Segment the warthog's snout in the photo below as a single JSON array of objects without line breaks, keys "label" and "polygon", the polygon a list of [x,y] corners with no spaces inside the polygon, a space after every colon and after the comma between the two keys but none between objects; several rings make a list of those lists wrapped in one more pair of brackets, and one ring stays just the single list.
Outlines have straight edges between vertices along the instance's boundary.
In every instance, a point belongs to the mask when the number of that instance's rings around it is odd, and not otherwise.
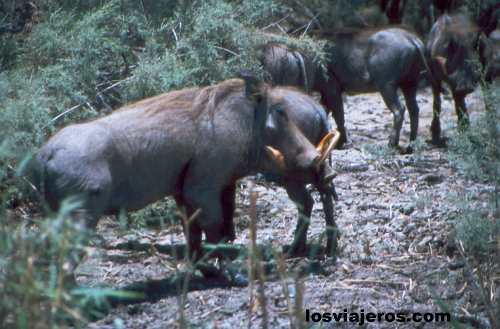
[{"label": "warthog's snout", "polygon": [[297,155],[294,166],[296,168],[290,168],[285,161],[284,155],[278,150],[270,146],[266,146],[266,151],[268,154],[278,166],[282,170],[285,172],[292,172],[297,174],[302,173],[312,174],[317,177],[322,181],[331,180],[335,176],[334,172],[326,162],[328,156],[338,143],[340,139],[340,134],[338,130],[335,130],[325,135],[315,148],[308,149]]}]

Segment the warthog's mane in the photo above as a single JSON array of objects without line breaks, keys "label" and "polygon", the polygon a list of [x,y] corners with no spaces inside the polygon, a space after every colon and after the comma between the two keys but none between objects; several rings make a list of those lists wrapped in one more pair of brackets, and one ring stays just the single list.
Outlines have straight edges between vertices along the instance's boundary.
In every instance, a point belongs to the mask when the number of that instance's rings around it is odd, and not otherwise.
[{"label": "warthog's mane", "polygon": [[385,25],[373,27],[364,27],[360,28],[354,27],[347,27],[328,30],[324,30],[316,32],[314,32],[314,35],[326,39],[346,39],[363,38],[367,38],[377,32],[389,29],[400,29],[412,33],[416,32],[410,27],[401,23],[396,25]]},{"label": "warthog's mane", "polygon": [[244,93],[245,84],[243,80],[239,79],[229,79],[212,86],[208,86],[201,89],[194,100],[193,105],[193,112],[197,116],[205,112],[210,112],[212,116],[216,112],[214,111],[224,110],[224,106],[219,106],[221,102],[229,96],[236,93]]},{"label": "warthog's mane", "polygon": [[276,47],[284,49],[290,51],[294,51],[294,49],[293,49],[289,46],[288,45],[281,42],[273,41],[271,41],[261,46],[262,48],[271,47]]},{"label": "warthog's mane", "polygon": [[163,113],[167,114],[172,111],[175,111],[179,114],[185,115],[191,119],[195,119],[203,113],[208,113],[212,115],[217,111],[224,110],[224,106],[219,106],[222,101],[227,97],[235,93],[241,93],[244,89],[244,84],[243,80],[237,79],[230,79],[211,86],[203,87],[194,87],[173,91],[148,98],[142,100],[125,106],[116,111],[124,111],[133,109],[138,110],[142,110],[145,117],[155,117]]}]

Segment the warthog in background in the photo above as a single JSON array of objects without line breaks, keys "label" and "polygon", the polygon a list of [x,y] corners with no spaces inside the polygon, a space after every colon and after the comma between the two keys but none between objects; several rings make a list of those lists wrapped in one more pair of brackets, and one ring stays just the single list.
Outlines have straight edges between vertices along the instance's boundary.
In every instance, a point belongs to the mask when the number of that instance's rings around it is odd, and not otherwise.
[{"label": "warthog in background", "polygon": [[263,52],[261,61],[265,69],[268,73],[272,84],[277,85],[294,86],[299,87],[308,92],[314,87],[315,80],[316,68],[312,61],[302,53],[296,50],[293,50],[285,44],[274,42],[268,42],[263,48]]},{"label": "warthog in background", "polygon": [[492,82],[495,78],[500,76],[500,28],[492,31],[486,39],[481,43],[480,52],[480,56],[482,64],[484,68],[485,74],[485,80],[488,82]]},{"label": "warthog in background", "polygon": [[442,81],[446,82],[450,88],[454,99],[456,113],[458,118],[459,124],[468,124],[468,116],[465,104],[465,96],[473,91],[479,81],[480,75],[480,70],[476,54],[479,38],[479,29],[475,24],[467,15],[460,13],[452,15],[445,13],[434,24],[429,35],[426,48],[430,59],[433,76],[435,80],[433,84],[433,118],[431,126],[432,140],[435,144],[442,144],[440,120],[441,104],[440,96]]},{"label": "warthog in background", "polygon": [[228,196],[234,196],[234,184],[237,179],[259,171],[279,173],[286,167],[304,180],[313,181],[321,179],[328,170],[324,161],[332,133],[326,136],[319,152],[288,118],[282,94],[248,75],[242,80],[236,79],[225,81],[213,86],[180,90],[153,97],[124,107],[107,116],[85,123],[71,125],[61,130],[42,147],[34,159],[38,180],[50,206],[55,209],[63,198],[72,195],[83,196],[84,224],[93,229],[102,214],[115,214],[122,209],[131,210],[139,209],[167,195],[173,195],[179,206],[185,208],[189,217],[200,208],[201,212],[185,232],[190,250],[200,256],[202,230],[208,242],[216,243],[233,234],[227,231],[225,221],[233,219],[227,204]]},{"label": "warthog in background", "polygon": [[[321,32],[318,36],[328,39],[326,50],[328,59],[327,68],[327,79],[318,68],[305,72],[313,75],[308,80],[312,79],[312,90],[318,91],[321,95],[321,100],[329,112],[331,111],[341,134],[340,145],[347,141],[344,119],[344,111],[342,99],[342,92],[357,93],[380,92],[386,104],[393,114],[394,118],[393,131],[389,139],[389,144],[396,147],[399,143],[399,138],[404,116],[404,108],[399,101],[397,93],[398,87],[402,90],[410,115],[410,121],[411,127],[410,140],[415,140],[418,129],[418,116],[419,110],[416,100],[417,85],[422,71],[427,68],[425,59],[423,43],[416,35],[402,28],[391,27],[391,28],[359,30],[345,30],[334,32]],[[265,69],[273,76],[275,70],[264,61]],[[289,61],[289,71],[297,70],[295,63]],[[282,79],[289,84],[298,84],[292,79]],[[280,72],[287,72],[283,67]]]}]

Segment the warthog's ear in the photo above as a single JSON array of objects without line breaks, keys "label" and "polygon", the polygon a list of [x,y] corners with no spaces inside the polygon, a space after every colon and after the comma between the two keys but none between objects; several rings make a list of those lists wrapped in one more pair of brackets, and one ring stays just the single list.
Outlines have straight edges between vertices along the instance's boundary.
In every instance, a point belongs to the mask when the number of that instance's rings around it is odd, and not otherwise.
[{"label": "warthog's ear", "polygon": [[285,171],[286,170],[286,166],[283,154],[278,150],[270,146],[265,146],[265,150],[268,157],[270,158],[272,162],[274,162],[281,171]]},{"label": "warthog's ear", "polygon": [[247,97],[253,101],[260,102],[264,96],[265,90],[265,85],[263,81],[262,81],[249,71],[243,70],[239,72],[238,77],[245,81],[245,92]]},{"label": "warthog's ear", "polygon": [[443,75],[447,75],[447,71],[446,67],[447,59],[444,57],[440,56],[436,56],[435,58],[436,62],[438,65],[439,69]]},{"label": "warthog's ear", "polygon": [[338,130],[334,130],[334,132],[330,132],[326,135],[323,138],[319,143],[316,148],[320,156],[317,161],[316,165],[319,166],[326,160],[328,156],[338,143],[340,138],[340,134]]}]

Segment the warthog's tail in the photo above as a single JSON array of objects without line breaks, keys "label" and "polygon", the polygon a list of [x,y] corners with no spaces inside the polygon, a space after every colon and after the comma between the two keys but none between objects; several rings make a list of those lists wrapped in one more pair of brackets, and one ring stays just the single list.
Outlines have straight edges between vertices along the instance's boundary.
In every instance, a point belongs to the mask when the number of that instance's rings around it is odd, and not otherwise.
[{"label": "warthog's tail", "polygon": [[28,181],[31,186],[34,193],[33,197],[43,203],[47,205],[53,210],[57,210],[58,205],[50,200],[48,196],[49,184],[48,174],[46,166],[38,157],[35,153],[29,161],[24,169],[22,170],[21,175]]},{"label": "warthog's tail", "polygon": [[409,40],[415,47],[421,59],[423,65],[425,69],[426,75],[428,79],[432,86],[437,86],[438,84],[436,80],[433,75],[432,71],[429,66],[428,61],[423,48],[423,44],[420,44],[412,38],[409,38]]},{"label": "warthog's tail", "polygon": [[303,56],[300,52],[296,51],[294,51],[293,54],[296,59],[297,59],[301,74],[303,88],[308,92],[310,91],[308,84],[308,80],[306,67],[305,62]]},{"label": "warthog's tail", "polygon": [[33,185],[36,189],[36,193],[41,197],[43,197],[43,192],[46,184],[45,177],[45,169],[43,165],[39,162],[36,155],[33,155],[26,166],[22,173]]}]

